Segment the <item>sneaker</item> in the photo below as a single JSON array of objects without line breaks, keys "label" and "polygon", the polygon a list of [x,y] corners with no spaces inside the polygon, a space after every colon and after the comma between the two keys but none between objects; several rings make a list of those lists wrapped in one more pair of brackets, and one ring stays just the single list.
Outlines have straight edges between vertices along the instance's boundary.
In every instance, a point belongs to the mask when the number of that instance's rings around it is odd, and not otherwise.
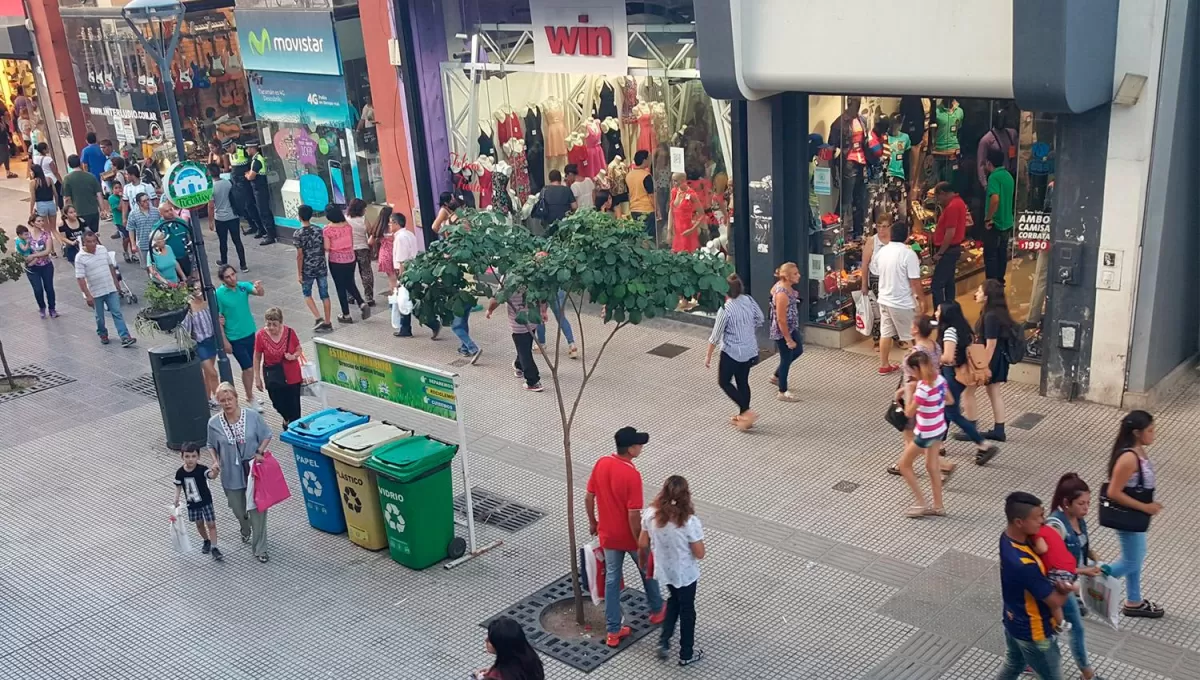
[{"label": "sneaker", "polygon": [[619,646],[622,640],[631,635],[632,629],[628,626],[622,626],[618,633],[608,633],[606,637],[606,645],[611,648],[615,648]]},{"label": "sneaker", "polygon": [[892,373],[899,369],[899,365],[890,365],[878,368],[878,373],[881,375],[887,375]]},{"label": "sneaker", "polygon": [[477,348],[475,352],[471,355],[471,359],[470,364],[475,365],[478,363],[479,359],[482,354],[482,348]]},{"label": "sneaker", "polygon": [[364,321],[370,318],[371,314],[371,310],[369,306],[365,303],[360,305],[361,316]]},{"label": "sneaker", "polygon": [[110,237],[111,240],[118,240],[122,239],[122,234],[121,236],[120,232],[114,232]]},{"label": "sneaker", "polygon": [[218,267],[222,267],[228,264],[228,262],[226,261],[219,260],[215,263]]},{"label": "sneaker", "polygon": [[972,441],[970,437],[961,431],[955,431],[951,436],[952,439],[956,441]]},{"label": "sneaker", "polygon": [[999,452],[999,448],[993,445],[988,447],[985,451],[977,451],[975,458],[976,465],[984,465],[995,457]]},{"label": "sneaker", "polygon": [[788,391],[778,393],[777,399],[782,402],[793,403],[799,402],[800,399]]},{"label": "sneaker", "polygon": [[330,323],[322,323],[320,327],[316,329],[317,332],[321,332],[323,333],[330,332],[334,330],[334,326]]},{"label": "sneaker", "polygon": [[244,534],[242,535],[241,536],[241,540],[243,544],[249,544],[251,540],[251,535]]},{"label": "sneaker", "polygon": [[44,308],[39,310],[39,315],[42,320],[45,320],[47,317],[47,312]]},{"label": "sneaker", "polygon": [[211,541],[207,539],[203,541],[202,549],[201,550],[202,554],[210,554],[211,550]]},{"label": "sneaker", "polygon": [[440,332],[441,330],[441,326],[437,326],[439,327],[433,329],[431,336],[431,340],[436,341],[439,339]]},{"label": "sneaker", "polygon": [[531,386],[527,384],[522,387],[527,391],[534,392],[542,392],[544,389],[540,382]]},{"label": "sneaker", "polygon": [[337,322],[345,324],[351,324],[355,322],[349,315],[337,316]]},{"label": "sneaker", "polygon": [[569,350],[568,357],[571,359],[578,359],[578,350],[575,345],[571,345]]},{"label": "sneaker", "polygon": [[243,265],[240,268],[240,272],[243,273],[248,273],[251,271],[250,270],[247,266]]},{"label": "sneaker", "polygon": [[213,560],[219,562],[223,561],[223,555],[218,547],[214,547],[211,549],[211,553]]},{"label": "sneaker", "polygon": [[404,338],[411,338],[415,336],[410,332],[405,332],[397,330],[393,332],[393,337]]},{"label": "sneaker", "polygon": [[670,649],[669,645],[660,645],[657,649],[657,659],[664,661],[668,659],[670,654]]},{"label": "sneaker", "polygon": [[219,404],[214,398],[210,397],[208,400],[208,402],[210,409],[214,409],[219,408]]},{"label": "sneaker", "polygon": [[126,336],[122,338],[120,343],[122,347],[126,348],[131,347],[136,344],[137,340],[131,336]]},{"label": "sneaker", "polygon": [[270,238],[265,238],[257,244],[261,246],[271,245],[276,243],[276,239]]},{"label": "sneaker", "polygon": [[317,318],[314,320],[313,331],[315,332],[320,330],[324,326],[324,322],[322,318]]},{"label": "sneaker", "polygon": [[687,659],[679,659],[678,664],[681,667],[693,664],[703,659],[705,655],[703,651],[704,650],[696,649],[691,657]]},{"label": "sneaker", "polygon": [[514,375],[516,378],[523,379],[524,375],[523,371],[522,371],[518,369],[514,369]]},{"label": "sneaker", "polygon": [[374,299],[370,299],[367,303],[368,306],[373,308],[377,305],[377,301]]},{"label": "sneaker", "polygon": [[1161,618],[1165,615],[1164,609],[1160,606],[1148,600],[1144,599],[1140,605],[1133,607],[1127,605],[1122,607],[1122,614],[1127,617],[1154,618],[1154,619]]},{"label": "sneaker", "polygon": [[661,624],[665,619],[667,608],[666,603],[664,603],[660,610],[656,613],[650,614],[648,618],[650,623],[654,625]]},{"label": "sneaker", "polygon": [[110,344],[110,340],[108,335],[103,335],[99,338],[102,345],[106,345]]},{"label": "sneaker", "polygon": [[52,318],[57,318],[60,316],[58,312],[54,309],[50,309],[48,313],[49,317]]},{"label": "sneaker", "polygon": [[255,401],[255,405],[254,407],[257,412],[261,413],[264,411],[265,401],[261,396],[257,396]]}]

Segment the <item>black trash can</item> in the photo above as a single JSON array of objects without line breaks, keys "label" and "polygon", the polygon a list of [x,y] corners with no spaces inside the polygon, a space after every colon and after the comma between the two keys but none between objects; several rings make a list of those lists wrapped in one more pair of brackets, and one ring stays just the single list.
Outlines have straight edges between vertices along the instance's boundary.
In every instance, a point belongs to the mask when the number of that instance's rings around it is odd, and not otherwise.
[{"label": "black trash can", "polygon": [[175,345],[168,345],[149,349],[151,369],[164,426],[167,446],[175,451],[181,449],[183,443],[191,441],[203,443],[207,437],[207,424],[210,414],[202,370],[202,363],[198,356]]}]

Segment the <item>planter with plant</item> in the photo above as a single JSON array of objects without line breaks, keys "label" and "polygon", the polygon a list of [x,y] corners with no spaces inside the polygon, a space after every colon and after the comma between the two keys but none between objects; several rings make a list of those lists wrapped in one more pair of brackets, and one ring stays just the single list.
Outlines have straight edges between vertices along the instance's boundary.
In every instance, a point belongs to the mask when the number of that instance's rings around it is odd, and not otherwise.
[{"label": "planter with plant", "polygon": [[157,332],[179,336],[177,329],[188,311],[189,291],[185,284],[164,284],[152,282],[147,286],[144,299],[148,306],[137,313],[134,325],[141,334]]}]

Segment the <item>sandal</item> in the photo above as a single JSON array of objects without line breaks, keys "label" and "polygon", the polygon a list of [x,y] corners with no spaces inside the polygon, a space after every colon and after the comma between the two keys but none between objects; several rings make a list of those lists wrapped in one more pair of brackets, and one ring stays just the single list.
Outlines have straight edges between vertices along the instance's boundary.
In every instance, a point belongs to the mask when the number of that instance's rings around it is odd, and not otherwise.
[{"label": "sandal", "polygon": [[957,468],[953,467],[942,471],[941,476],[941,483],[943,486],[946,485]]},{"label": "sandal", "polygon": [[256,559],[261,563],[266,563],[270,560],[269,559],[267,555],[259,555],[261,556],[256,556]]},{"label": "sandal", "polygon": [[777,376],[772,375],[772,376],[768,378],[768,382],[773,385],[777,386],[779,381]]},{"label": "sandal", "polygon": [[929,511],[924,505],[913,505],[905,511],[905,516],[909,518],[921,518],[927,515]]},{"label": "sandal", "polygon": [[1144,599],[1138,606],[1132,607],[1126,604],[1122,609],[1122,615],[1129,617],[1152,618],[1162,618],[1165,614],[1164,608],[1148,600]]},{"label": "sandal", "polygon": [[898,465],[894,464],[885,469],[887,473],[892,475],[901,476],[902,474]]},{"label": "sandal", "polygon": [[944,508],[940,507],[931,507],[926,510],[924,514],[927,516],[945,517],[946,515]]}]

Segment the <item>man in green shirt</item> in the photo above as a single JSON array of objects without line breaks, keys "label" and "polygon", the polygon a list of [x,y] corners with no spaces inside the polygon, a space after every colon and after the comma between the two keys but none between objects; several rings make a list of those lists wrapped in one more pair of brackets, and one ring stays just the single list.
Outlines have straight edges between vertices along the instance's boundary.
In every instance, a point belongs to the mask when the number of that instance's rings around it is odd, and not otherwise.
[{"label": "man in green shirt", "polygon": [[63,180],[62,193],[66,205],[74,207],[81,224],[93,232],[98,232],[101,218],[102,190],[98,180],[89,172],[82,170],[80,156],[73,154],[68,157],[69,172]]},{"label": "man in green shirt", "polygon": [[1011,173],[1007,170],[1003,153],[997,149],[989,149],[985,169],[989,172],[986,193],[986,212],[984,242],[984,260],[986,277],[1004,283],[1009,254],[1009,242],[1014,222],[1014,206],[1015,182]]},{"label": "man in green shirt", "polygon": [[261,412],[264,403],[261,397],[255,400],[253,367],[255,342],[257,327],[249,303],[249,295],[263,296],[265,292],[260,280],[252,284],[237,281],[237,269],[227,264],[219,267],[218,276],[222,283],[214,292],[221,320],[221,328],[226,353],[234,356],[242,370],[242,380],[248,405]]},{"label": "man in green shirt", "polygon": [[166,243],[171,249],[187,277],[191,277],[192,269],[192,264],[188,248],[191,238],[191,229],[187,222],[180,218],[171,202],[164,198],[160,204],[158,210],[160,218],[151,234],[151,242],[153,242],[153,234],[160,231],[164,233]]}]

